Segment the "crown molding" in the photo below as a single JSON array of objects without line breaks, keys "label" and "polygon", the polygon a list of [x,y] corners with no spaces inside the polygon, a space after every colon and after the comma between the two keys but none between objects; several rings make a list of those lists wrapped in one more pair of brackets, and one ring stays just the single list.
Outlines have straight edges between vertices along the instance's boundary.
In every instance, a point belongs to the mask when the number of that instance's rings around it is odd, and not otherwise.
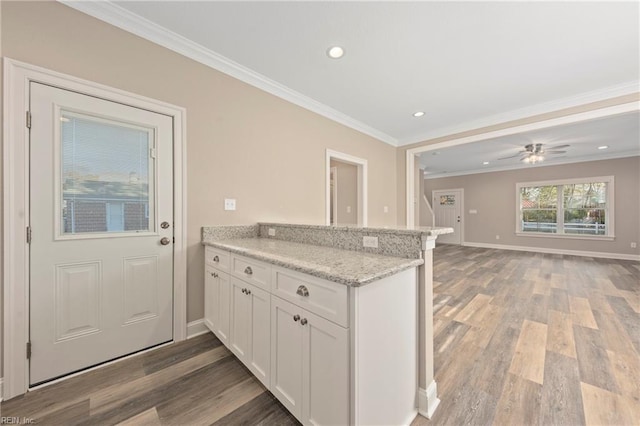
[{"label": "crown molding", "polygon": [[68,0],[56,0],[60,3],[131,33],[219,71],[273,95],[362,133],[393,146],[398,147],[397,139],[311,98],[289,88],[231,60],[208,49],[203,46],[146,19],[123,8],[107,0],[90,0],[86,1]]},{"label": "crown molding", "polygon": [[399,147],[416,143],[424,142],[429,140],[452,135],[496,125],[556,111],[614,98],[620,96],[632,94],[640,92],[640,81],[636,80],[584,93],[575,96],[559,99],[522,108],[486,117],[460,124],[443,128],[435,129],[417,136],[397,141]]},{"label": "crown molding", "polygon": [[589,156],[584,156],[572,158],[564,158],[546,159],[542,163],[530,164],[524,166],[521,164],[516,164],[498,167],[486,168],[470,170],[458,172],[444,173],[424,174],[424,179],[428,180],[442,178],[471,175],[496,172],[542,167],[579,163],[584,162],[609,160],[629,157],[640,156],[640,151],[634,150],[632,151],[627,151],[605,155],[598,155],[597,157]]}]

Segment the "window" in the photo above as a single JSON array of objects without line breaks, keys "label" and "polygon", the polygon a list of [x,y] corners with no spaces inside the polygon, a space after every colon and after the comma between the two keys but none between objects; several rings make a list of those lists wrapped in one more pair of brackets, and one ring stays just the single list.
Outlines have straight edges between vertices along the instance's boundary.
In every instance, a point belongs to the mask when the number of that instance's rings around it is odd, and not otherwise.
[{"label": "window", "polygon": [[613,213],[613,190],[614,180],[613,176],[556,181],[520,183],[516,184],[518,205],[517,212],[516,231],[518,235],[565,237],[566,238],[614,238]]}]

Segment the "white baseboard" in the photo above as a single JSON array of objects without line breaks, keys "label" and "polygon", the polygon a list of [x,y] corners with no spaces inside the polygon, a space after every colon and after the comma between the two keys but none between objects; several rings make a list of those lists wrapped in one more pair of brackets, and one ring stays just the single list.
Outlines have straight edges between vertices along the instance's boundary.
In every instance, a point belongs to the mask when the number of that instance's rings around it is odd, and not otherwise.
[{"label": "white baseboard", "polygon": [[187,323],[187,339],[189,339],[209,332],[209,329],[205,326],[204,319],[200,319]]},{"label": "white baseboard", "polygon": [[439,398],[437,396],[437,385],[435,381],[432,381],[426,389],[418,388],[418,413],[428,419],[431,419],[434,413],[440,402]]},{"label": "white baseboard", "polygon": [[640,255],[622,254],[618,253],[598,252],[575,250],[536,247],[520,246],[497,244],[467,242],[463,242],[462,246],[507,250],[522,251],[539,253],[558,254],[578,256],[625,260],[640,261]]}]

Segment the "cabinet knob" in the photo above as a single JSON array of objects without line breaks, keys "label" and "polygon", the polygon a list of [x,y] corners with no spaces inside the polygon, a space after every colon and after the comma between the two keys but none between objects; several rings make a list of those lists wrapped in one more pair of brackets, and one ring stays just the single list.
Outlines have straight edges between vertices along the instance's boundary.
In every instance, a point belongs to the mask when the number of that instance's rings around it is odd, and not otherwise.
[{"label": "cabinet knob", "polygon": [[250,289],[246,289],[246,294],[249,295],[251,294],[251,290]]},{"label": "cabinet knob", "polygon": [[242,291],[241,292],[244,294],[246,294],[246,289],[244,288],[240,290]]},{"label": "cabinet knob", "polygon": [[300,320],[300,316],[297,314],[293,316],[293,320],[297,322],[298,321]]},{"label": "cabinet knob", "polygon": [[252,268],[249,266],[247,266],[244,271],[244,273],[248,275],[252,275],[253,273]]},{"label": "cabinet knob", "polygon": [[217,255],[213,257],[213,261],[215,262],[219,262],[219,256]]},{"label": "cabinet knob", "polygon": [[218,278],[219,276],[217,273],[213,272],[211,272],[211,276],[215,278]]},{"label": "cabinet knob", "polygon": [[302,326],[303,325],[306,325],[308,321],[307,320],[306,318],[302,318],[300,322]]},{"label": "cabinet knob", "polygon": [[309,292],[306,286],[302,285],[300,285],[297,289],[296,293],[301,296],[306,297],[310,296],[309,295]]}]

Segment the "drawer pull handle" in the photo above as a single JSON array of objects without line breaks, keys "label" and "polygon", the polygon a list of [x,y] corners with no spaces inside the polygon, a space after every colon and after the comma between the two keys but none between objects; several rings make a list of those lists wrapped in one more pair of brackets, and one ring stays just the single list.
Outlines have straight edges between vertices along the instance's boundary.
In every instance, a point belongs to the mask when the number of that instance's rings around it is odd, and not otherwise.
[{"label": "drawer pull handle", "polygon": [[213,262],[219,262],[219,255],[218,257],[217,255],[213,257]]},{"label": "drawer pull handle", "polygon": [[293,316],[293,320],[296,322],[300,320],[300,316],[297,314]]},{"label": "drawer pull handle", "polygon": [[306,320],[308,319],[304,318],[303,319],[302,318],[300,322],[301,324],[302,325],[306,325],[308,321]]},{"label": "drawer pull handle", "polygon": [[309,295],[309,292],[306,286],[302,285],[300,285],[297,290],[296,293],[301,296],[306,297],[310,296]]},{"label": "drawer pull handle", "polygon": [[213,272],[211,274],[212,277],[216,278],[220,277],[219,276],[217,273]]},{"label": "drawer pull handle", "polygon": [[247,266],[244,271],[244,273],[248,275],[252,275],[253,273],[252,268],[249,266]]}]

